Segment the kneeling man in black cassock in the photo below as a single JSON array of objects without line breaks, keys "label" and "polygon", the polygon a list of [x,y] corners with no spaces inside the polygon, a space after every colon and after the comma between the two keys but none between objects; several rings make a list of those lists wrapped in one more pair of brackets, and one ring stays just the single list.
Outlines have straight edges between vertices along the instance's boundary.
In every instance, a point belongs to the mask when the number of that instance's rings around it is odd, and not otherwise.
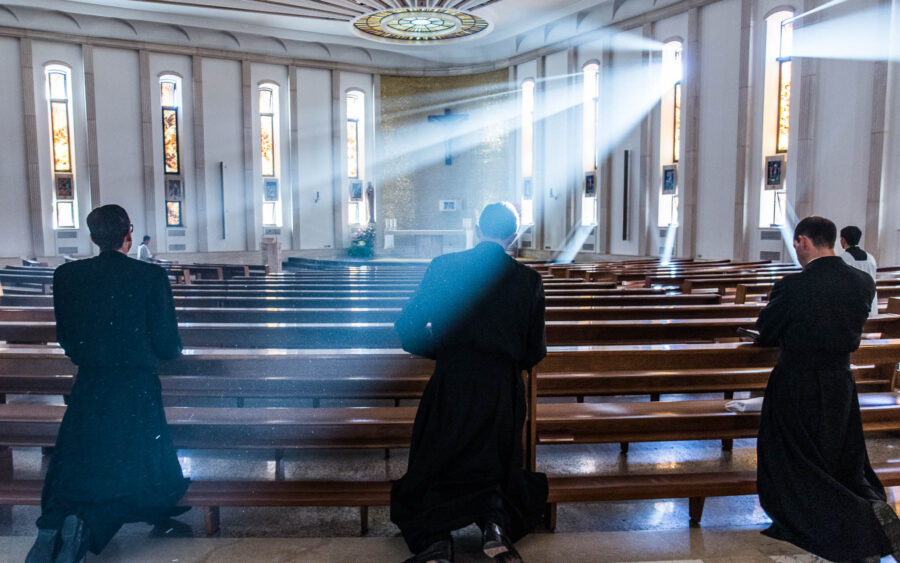
[{"label": "kneeling man in black cassock", "polygon": [[502,561],[522,561],[512,544],[539,524],[547,496],[546,475],[524,471],[522,433],[526,413],[524,384],[520,373],[538,363],[546,354],[544,327],[544,295],[540,274],[509,257],[505,251],[517,232],[517,212],[506,202],[487,205],[480,216],[478,230],[481,241],[475,248],[434,258],[420,285],[395,325],[405,351],[435,359],[435,370],[426,387],[415,418],[407,473],[393,484],[391,496],[391,520],[397,524],[414,556],[410,562],[453,561],[451,531],[476,523],[483,531],[483,552]]},{"label": "kneeling man in black cassock", "polygon": [[763,403],[758,439],[758,492],[761,505],[774,522],[763,534],[792,543],[830,561],[877,560],[883,555],[900,556],[900,521],[886,501],[885,490],[870,465],[864,440],[857,392],[850,368],[850,353],[859,347],[861,335],[876,288],[871,276],[849,266],[834,253],[836,227],[830,220],[816,216],[804,218],[795,228],[793,244],[803,272],[786,276],[774,285],[768,305],[761,311],[757,323],[760,345],[780,347],[779,361],[770,376]]},{"label": "kneeling man in black cassock", "polygon": [[127,254],[132,244],[131,227],[126,211],[118,205],[104,205],[93,210],[86,218],[92,240],[102,250],[98,256],[61,265],[54,272],[54,304],[58,342],[79,369],[46,474],[41,503],[42,513],[37,521],[38,537],[25,563],[73,563],[82,559],[88,550],[99,554],[123,523],[144,521],[154,524],[166,521],[169,517],[188,509],[174,507],[187,488],[167,425],[161,399],[160,382],[156,372],[157,360],[179,357],[181,348],[171,289],[166,271],[158,266],[130,258]]}]

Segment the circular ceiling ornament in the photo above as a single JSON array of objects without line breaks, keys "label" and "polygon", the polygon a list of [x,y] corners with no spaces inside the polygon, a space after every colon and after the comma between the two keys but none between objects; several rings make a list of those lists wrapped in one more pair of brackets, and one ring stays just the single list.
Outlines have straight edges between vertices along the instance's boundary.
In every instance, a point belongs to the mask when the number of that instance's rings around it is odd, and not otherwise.
[{"label": "circular ceiling ornament", "polygon": [[353,22],[353,29],[360,35],[369,39],[393,43],[412,44],[434,44],[470,38],[475,35],[485,33],[490,27],[489,22],[477,16],[457,10],[438,8],[398,8],[376,12],[360,17]]}]

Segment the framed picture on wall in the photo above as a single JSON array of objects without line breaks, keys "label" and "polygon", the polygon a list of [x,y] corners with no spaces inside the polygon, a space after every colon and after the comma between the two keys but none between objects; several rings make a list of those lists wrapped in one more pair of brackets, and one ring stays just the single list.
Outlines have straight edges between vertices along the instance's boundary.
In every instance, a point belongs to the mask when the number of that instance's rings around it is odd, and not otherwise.
[{"label": "framed picture on wall", "polygon": [[780,190],[784,188],[785,172],[785,155],[779,154],[780,155],[767,156],[765,162],[765,189],[770,190]]},{"label": "framed picture on wall", "polygon": [[55,179],[56,185],[56,200],[70,200],[74,199],[74,193],[72,177],[68,175],[57,175]]},{"label": "framed picture on wall", "polygon": [[278,183],[277,179],[266,179],[264,182],[264,201],[271,202],[278,201],[279,197],[278,188]]},{"label": "framed picture on wall", "polygon": [[677,165],[673,164],[663,166],[662,173],[662,195],[673,195],[677,193]]},{"label": "framed picture on wall", "polygon": [[596,194],[596,179],[597,175],[596,170],[592,170],[585,173],[584,184],[584,197],[594,197]]},{"label": "framed picture on wall", "polygon": [[183,201],[183,191],[181,181],[180,179],[166,179],[166,201]]},{"label": "framed picture on wall", "polygon": [[360,180],[354,180],[350,182],[350,201],[363,201],[363,182]]},{"label": "framed picture on wall", "polygon": [[532,177],[528,177],[523,179],[523,195],[524,199],[531,199],[533,191],[532,184]]},{"label": "framed picture on wall", "polygon": [[458,200],[439,200],[439,212],[455,212],[459,209]]},{"label": "framed picture on wall", "polygon": [[180,201],[167,201],[166,204],[167,216],[166,223],[167,227],[178,227],[183,226],[182,221],[182,210]]}]

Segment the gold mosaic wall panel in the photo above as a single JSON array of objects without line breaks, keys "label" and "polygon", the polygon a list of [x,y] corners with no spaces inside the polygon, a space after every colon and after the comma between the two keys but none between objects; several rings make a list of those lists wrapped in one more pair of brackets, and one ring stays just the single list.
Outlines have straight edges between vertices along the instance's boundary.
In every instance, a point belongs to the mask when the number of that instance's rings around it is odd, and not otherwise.
[{"label": "gold mosaic wall panel", "polygon": [[[460,229],[464,218],[476,218],[485,203],[513,199],[514,187],[510,163],[513,158],[511,128],[516,122],[512,110],[515,106],[515,94],[508,92],[508,70],[454,77],[432,77],[426,78],[381,76],[381,123],[378,129],[377,151],[380,163],[379,223],[386,218],[396,218],[398,229]],[[442,116],[450,108],[454,114],[468,114],[467,120],[451,126],[429,121],[428,116]],[[457,127],[460,134],[452,136],[452,165],[445,165],[447,127]],[[458,200],[458,211],[442,212],[438,210],[440,200]]]}]

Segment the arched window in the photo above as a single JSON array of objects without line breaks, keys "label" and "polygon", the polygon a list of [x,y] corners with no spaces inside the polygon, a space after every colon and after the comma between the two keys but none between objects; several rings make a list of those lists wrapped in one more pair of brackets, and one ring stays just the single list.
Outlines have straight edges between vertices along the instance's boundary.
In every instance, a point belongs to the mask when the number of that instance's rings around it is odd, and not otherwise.
[{"label": "arched window", "polygon": [[535,85],[534,81],[529,79],[523,82],[521,86],[521,122],[520,126],[521,136],[521,145],[520,149],[521,161],[521,171],[523,182],[521,204],[521,224],[526,225],[534,225],[533,188],[534,132],[534,91]]},{"label": "arched window", "polygon": [[793,12],[785,10],[770,15],[766,20],[766,58],[764,82],[763,135],[763,154],[767,155],[765,159],[760,205],[760,228],[784,226],[786,216],[787,194],[785,179],[790,128],[791,91]]},{"label": "arched window", "polygon": [[599,130],[599,65],[595,63],[589,63],[583,67],[583,120],[582,124],[583,140],[582,144],[583,154],[584,189],[582,203],[582,225],[593,225],[597,223],[596,191],[598,166],[599,162],[597,138]]},{"label": "arched window", "polygon": [[682,43],[678,41],[669,41],[662,48],[662,73],[664,85],[672,85],[663,96],[661,101],[660,146],[661,181],[658,211],[658,227],[665,227],[677,225],[678,221],[679,192],[678,187],[678,163],[680,158],[682,86],[683,67],[682,62]]},{"label": "arched window", "polygon": [[164,74],[159,77],[160,93],[160,102],[162,114],[162,136],[164,163],[164,173],[166,212],[166,227],[178,227],[183,226],[183,212],[184,190],[181,166],[179,116],[179,110],[181,106],[181,78],[177,76]]},{"label": "arched window", "polygon": [[258,108],[260,123],[260,158],[263,187],[262,221],[264,226],[281,226],[281,203],[278,170],[280,129],[278,115],[278,86],[270,83],[260,84],[258,91]]},{"label": "arched window", "polygon": [[59,65],[48,65],[45,70],[52,157],[52,174],[54,194],[53,201],[53,211],[54,229],[77,229],[77,211],[74,166],[74,154],[72,138],[71,103],[71,72],[69,68]]},{"label": "arched window", "polygon": [[350,187],[349,194],[348,219],[350,224],[361,224],[363,220],[363,183],[365,179],[365,96],[363,92],[358,90],[351,90],[346,93],[346,153],[347,171]]}]

